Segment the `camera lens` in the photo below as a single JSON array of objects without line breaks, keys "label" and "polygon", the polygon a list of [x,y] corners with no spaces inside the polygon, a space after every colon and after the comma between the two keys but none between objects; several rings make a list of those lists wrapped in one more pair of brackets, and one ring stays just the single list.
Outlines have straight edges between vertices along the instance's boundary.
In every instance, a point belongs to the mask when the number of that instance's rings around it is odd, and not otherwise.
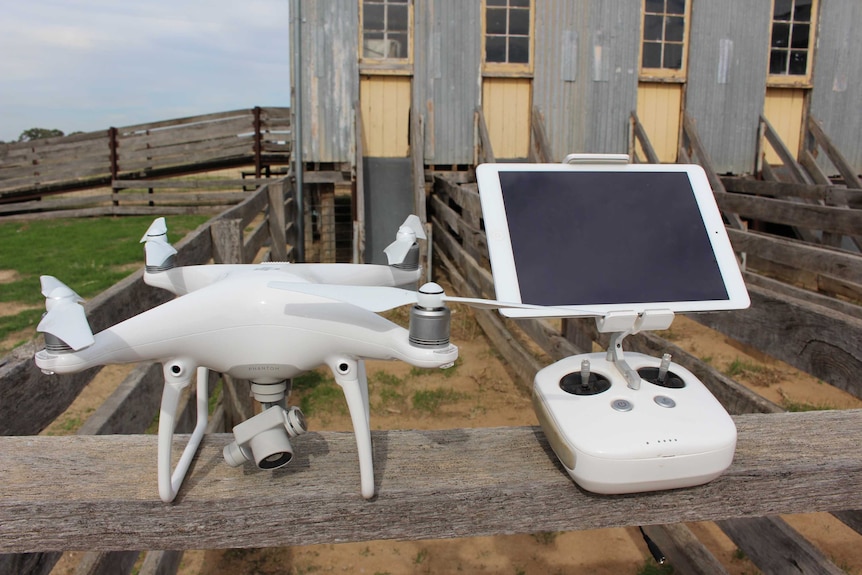
[{"label": "camera lens", "polygon": [[264,458],[257,463],[260,469],[275,469],[285,465],[292,459],[292,454],[288,452],[279,452],[281,453],[276,453]]}]

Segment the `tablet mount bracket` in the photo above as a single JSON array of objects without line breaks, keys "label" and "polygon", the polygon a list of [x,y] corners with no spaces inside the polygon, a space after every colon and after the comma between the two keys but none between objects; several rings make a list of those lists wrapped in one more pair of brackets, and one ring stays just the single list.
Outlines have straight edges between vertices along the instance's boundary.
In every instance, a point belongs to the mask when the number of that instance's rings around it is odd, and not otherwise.
[{"label": "tablet mount bracket", "polygon": [[599,333],[610,333],[610,341],[607,352],[607,361],[613,364],[625,379],[629,388],[633,390],[640,390],[641,377],[626,361],[622,346],[623,339],[629,335],[642,331],[663,330],[671,326],[675,314],[669,310],[647,310],[639,313],[632,311],[613,311],[595,319]]}]

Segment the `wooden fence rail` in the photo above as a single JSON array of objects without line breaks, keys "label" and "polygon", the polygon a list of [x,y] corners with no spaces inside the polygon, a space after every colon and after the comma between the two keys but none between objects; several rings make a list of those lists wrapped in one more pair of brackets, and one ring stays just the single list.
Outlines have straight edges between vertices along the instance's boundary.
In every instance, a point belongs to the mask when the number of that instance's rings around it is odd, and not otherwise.
[{"label": "wooden fence rail", "polygon": [[[671,350],[675,360],[697,374],[734,416],[740,436],[734,463],[720,479],[695,488],[620,496],[599,496],[579,490],[561,469],[538,427],[374,432],[377,498],[366,502],[359,496],[354,437],[349,433],[312,433],[296,438],[296,463],[272,474],[246,473],[223,465],[221,451],[232,435],[208,434],[174,505],[162,504],[155,495],[155,436],[23,437],[41,430],[85,385],[89,375],[63,389],[32,366],[33,346],[22,348],[0,362],[0,381],[16,384],[0,386],[0,433],[17,437],[0,437],[0,552],[19,554],[75,549],[114,550],[249,547],[396,538],[419,539],[644,525],[684,547],[688,532],[666,524],[705,520],[733,520],[727,531],[744,532],[740,518],[756,522],[758,532],[786,534],[794,550],[783,561],[796,561],[806,552],[799,536],[771,515],[833,510],[850,525],[862,524],[855,509],[862,508],[862,463],[856,443],[862,428],[862,410],[786,414],[705,363],[653,334],[638,334],[626,340],[635,351]],[[438,176],[428,205],[437,253],[459,296],[494,296],[476,184],[462,185]],[[180,243],[180,264],[209,259],[247,261],[270,236],[274,244],[295,245],[293,199],[269,184]],[[590,322],[565,322],[560,330],[540,320],[509,321],[490,311],[479,311],[477,320],[526,388],[546,359],[536,357],[533,346],[522,343],[525,334],[552,360],[581,351],[602,340]],[[823,380],[858,391],[858,342],[847,346],[845,328],[859,329],[857,323],[843,317],[835,330],[825,327],[802,337],[822,346],[807,356],[808,369],[827,372]],[[139,273],[117,290],[88,304],[94,329],[115,323],[114,306],[123,314],[137,314]],[[777,331],[788,318],[779,307],[771,307],[754,326],[738,320],[740,331]],[[786,298],[763,289],[751,289],[757,306],[774,305]],[[821,573],[833,572],[831,563],[815,551],[808,554]],[[137,402],[126,388],[114,398],[123,411]],[[107,408],[95,429],[109,429],[119,419]],[[807,309],[828,324],[837,317],[817,307]],[[855,279],[854,260],[839,272]],[[767,550],[758,562],[780,561]],[[838,360],[817,363],[825,350]],[[142,366],[138,385],[151,385]],[[176,553],[157,556],[176,566]]]},{"label": "wooden fence rail", "polygon": [[232,111],[109,129],[105,131],[43,139],[20,143],[0,144],[0,201],[18,200],[71,190],[110,185],[112,180],[157,177],[254,164],[257,178],[261,176],[263,167],[272,164],[286,165],[289,161],[291,137],[288,108],[257,108]]},{"label": "wooden fence rail", "polygon": [[[7,552],[80,549],[113,550],[141,547],[184,549],[275,546],[385,539],[428,539],[722,519],[862,506],[862,463],[850,444],[862,431],[862,411],[736,416],[739,438],[735,462],[722,477],[702,487],[645,494],[610,497],[579,491],[559,466],[538,428],[457,429],[442,431],[374,431],[377,498],[365,502],[357,492],[358,478],[354,437],[344,432],[310,433],[295,439],[297,458],[289,467],[272,473],[243,472],[223,464],[222,448],[233,439],[229,434],[207,435],[175,504],[165,505],[154,496],[156,436],[0,437],[0,479],[5,487],[0,502],[0,550]],[[55,481],[60,466],[64,481]]]}]

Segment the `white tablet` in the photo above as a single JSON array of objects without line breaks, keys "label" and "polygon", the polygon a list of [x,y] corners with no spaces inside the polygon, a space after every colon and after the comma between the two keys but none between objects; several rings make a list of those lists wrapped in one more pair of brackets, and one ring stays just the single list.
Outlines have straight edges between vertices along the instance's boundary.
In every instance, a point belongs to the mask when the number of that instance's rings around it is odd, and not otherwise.
[{"label": "white tablet", "polygon": [[[720,214],[704,171],[698,165],[677,165],[584,163],[576,164],[482,164],[476,172],[497,300],[573,309],[583,307],[596,312],[663,310],[678,312],[708,311],[747,308],[750,300]],[[564,316],[558,310],[508,309],[502,312],[509,317]]]}]

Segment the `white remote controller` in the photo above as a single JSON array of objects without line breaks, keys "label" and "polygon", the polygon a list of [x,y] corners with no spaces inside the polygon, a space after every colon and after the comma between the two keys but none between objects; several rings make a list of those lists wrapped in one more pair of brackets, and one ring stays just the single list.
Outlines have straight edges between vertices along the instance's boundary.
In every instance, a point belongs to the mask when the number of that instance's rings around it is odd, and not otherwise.
[{"label": "white remote controller", "polygon": [[690,371],[670,361],[669,354],[660,359],[637,353],[626,353],[625,361],[640,377],[640,382],[629,382],[606,353],[593,353],[569,357],[540,370],[534,378],[533,405],[549,443],[568,473],[580,487],[596,493],[613,494],[660,490],[700,485],[717,477],[731,464],[735,450],[737,433],[733,420],[709,391]]}]

